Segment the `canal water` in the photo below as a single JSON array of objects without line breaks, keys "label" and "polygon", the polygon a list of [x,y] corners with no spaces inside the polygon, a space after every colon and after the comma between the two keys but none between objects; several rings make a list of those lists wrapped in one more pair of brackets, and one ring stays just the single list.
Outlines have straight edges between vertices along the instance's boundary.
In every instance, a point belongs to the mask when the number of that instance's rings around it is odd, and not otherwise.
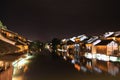
[{"label": "canal water", "polygon": [[85,58],[81,60],[79,65],[77,64],[73,64],[69,61],[64,60],[62,57],[54,56],[50,53],[48,51],[44,51],[41,53],[36,55],[32,55],[34,56],[25,60],[27,61],[24,60],[25,63],[20,63],[23,65],[16,65],[14,68],[13,76],[12,80],[120,80],[120,63],[107,62],[95,60],[85,59]]}]

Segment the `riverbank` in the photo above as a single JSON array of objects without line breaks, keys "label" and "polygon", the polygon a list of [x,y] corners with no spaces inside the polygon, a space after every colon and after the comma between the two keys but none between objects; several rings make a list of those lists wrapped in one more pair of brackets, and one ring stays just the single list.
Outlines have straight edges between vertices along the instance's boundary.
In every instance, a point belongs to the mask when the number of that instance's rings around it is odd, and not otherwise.
[{"label": "riverbank", "polygon": [[5,61],[12,62],[18,59],[22,56],[26,54],[27,53],[15,53],[11,54],[8,54],[0,56],[0,61]]}]

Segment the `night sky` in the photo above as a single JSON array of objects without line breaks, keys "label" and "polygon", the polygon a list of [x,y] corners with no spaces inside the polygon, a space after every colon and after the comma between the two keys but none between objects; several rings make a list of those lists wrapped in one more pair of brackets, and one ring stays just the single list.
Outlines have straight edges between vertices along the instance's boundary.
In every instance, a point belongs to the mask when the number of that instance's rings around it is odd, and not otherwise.
[{"label": "night sky", "polygon": [[120,29],[120,8],[119,0],[4,0],[0,2],[0,19],[8,28],[9,29],[13,31],[23,35],[29,39],[34,40],[48,41],[55,37],[60,38],[67,38],[80,35],[80,34],[95,35],[101,34],[107,31],[119,31]]}]

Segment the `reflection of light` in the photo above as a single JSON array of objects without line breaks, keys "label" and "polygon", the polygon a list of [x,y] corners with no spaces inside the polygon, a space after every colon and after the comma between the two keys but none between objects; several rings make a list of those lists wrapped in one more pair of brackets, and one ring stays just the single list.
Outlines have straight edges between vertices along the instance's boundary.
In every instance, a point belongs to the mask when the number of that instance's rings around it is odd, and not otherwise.
[{"label": "reflection of light", "polygon": [[81,66],[81,71],[82,69],[85,73],[87,70],[84,66]]},{"label": "reflection of light", "polygon": [[61,49],[56,49],[59,51],[63,52],[67,52],[67,50]]},{"label": "reflection of light", "polygon": [[22,60],[22,58],[21,58],[17,60],[12,63],[13,66],[16,67],[18,63],[18,62]]},{"label": "reflection of light", "polygon": [[26,72],[28,70],[28,66],[25,66],[24,68],[24,72]]},{"label": "reflection of light", "polygon": [[85,53],[85,57],[91,59],[92,59],[92,54],[88,53]]},{"label": "reflection of light", "polygon": [[67,60],[66,56],[64,56],[63,59],[66,60]]},{"label": "reflection of light", "polygon": [[26,58],[24,59],[30,59],[34,57],[35,56],[26,55]]},{"label": "reflection of light", "polygon": [[23,77],[21,76],[17,77],[13,77],[12,80],[23,80]]},{"label": "reflection of light", "polygon": [[21,60],[17,62],[17,63],[13,65],[14,67],[23,66],[28,63],[29,63],[29,61],[25,59],[21,59]]},{"label": "reflection of light", "polygon": [[102,54],[96,54],[96,57],[98,60],[109,61],[109,56]]},{"label": "reflection of light", "polygon": [[96,54],[96,58],[99,60],[101,60],[101,54]]},{"label": "reflection of light", "polygon": [[12,63],[13,66],[16,67],[21,66],[30,62],[27,60],[33,58],[33,56],[28,56],[28,54],[27,54],[23,56],[25,56],[26,57],[20,58]]},{"label": "reflection of light", "polygon": [[111,60],[109,58],[109,56],[102,54],[95,54],[89,53],[85,53],[85,57],[90,59],[95,58],[99,60],[107,61]]},{"label": "reflection of light", "polygon": [[109,56],[103,55],[101,55],[101,60],[105,61],[109,61]]},{"label": "reflection of light", "polygon": [[96,54],[91,55],[94,57],[92,58],[96,58]]},{"label": "reflection of light", "polygon": [[24,77],[18,76],[18,75],[27,71],[28,69],[27,63],[28,65],[30,63],[29,59],[33,58],[33,56],[30,56],[27,54],[24,55],[20,57],[22,58],[20,58],[12,63],[12,64],[14,68],[13,75],[13,79],[11,80],[24,80],[22,78]]},{"label": "reflection of light", "polygon": [[0,62],[0,67],[3,67],[5,65],[3,63],[5,62],[1,61]]},{"label": "reflection of light", "polygon": [[68,53],[67,56],[70,56]]},{"label": "reflection of light", "polygon": [[74,59],[74,56],[73,55],[69,55],[70,60],[71,59]]},{"label": "reflection of light", "polygon": [[70,63],[75,64],[75,60],[74,59],[70,61],[72,62]]},{"label": "reflection of light", "polygon": [[110,55],[110,60],[113,61],[117,61],[117,57],[111,56]]},{"label": "reflection of light", "polygon": [[119,57],[117,61],[120,62],[120,58]]},{"label": "reflection of light", "polygon": [[22,59],[22,60],[18,62],[18,65],[22,66],[23,65],[27,63],[28,63],[28,61],[24,59]]},{"label": "reflection of light", "polygon": [[113,63],[109,62],[107,62],[108,69],[108,73],[109,73],[114,76],[119,73],[119,67],[114,65]]},{"label": "reflection of light", "polygon": [[80,70],[80,66],[78,64],[74,64],[74,66],[79,72]]},{"label": "reflection of light", "polygon": [[100,68],[95,67],[93,69],[99,73],[103,72],[99,69]]}]

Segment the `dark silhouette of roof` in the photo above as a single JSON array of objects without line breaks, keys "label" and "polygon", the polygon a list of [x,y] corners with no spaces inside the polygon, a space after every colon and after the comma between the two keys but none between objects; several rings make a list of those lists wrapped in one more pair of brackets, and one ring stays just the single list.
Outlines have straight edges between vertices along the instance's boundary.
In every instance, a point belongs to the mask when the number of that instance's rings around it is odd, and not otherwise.
[{"label": "dark silhouette of roof", "polygon": [[118,35],[114,37],[120,38],[120,35]]},{"label": "dark silhouette of roof", "polygon": [[106,45],[113,41],[112,39],[110,40],[103,40],[99,43],[96,45]]},{"label": "dark silhouette of roof", "polygon": [[68,42],[67,40],[67,45],[71,45],[75,43],[76,42],[74,42],[70,40]]}]

